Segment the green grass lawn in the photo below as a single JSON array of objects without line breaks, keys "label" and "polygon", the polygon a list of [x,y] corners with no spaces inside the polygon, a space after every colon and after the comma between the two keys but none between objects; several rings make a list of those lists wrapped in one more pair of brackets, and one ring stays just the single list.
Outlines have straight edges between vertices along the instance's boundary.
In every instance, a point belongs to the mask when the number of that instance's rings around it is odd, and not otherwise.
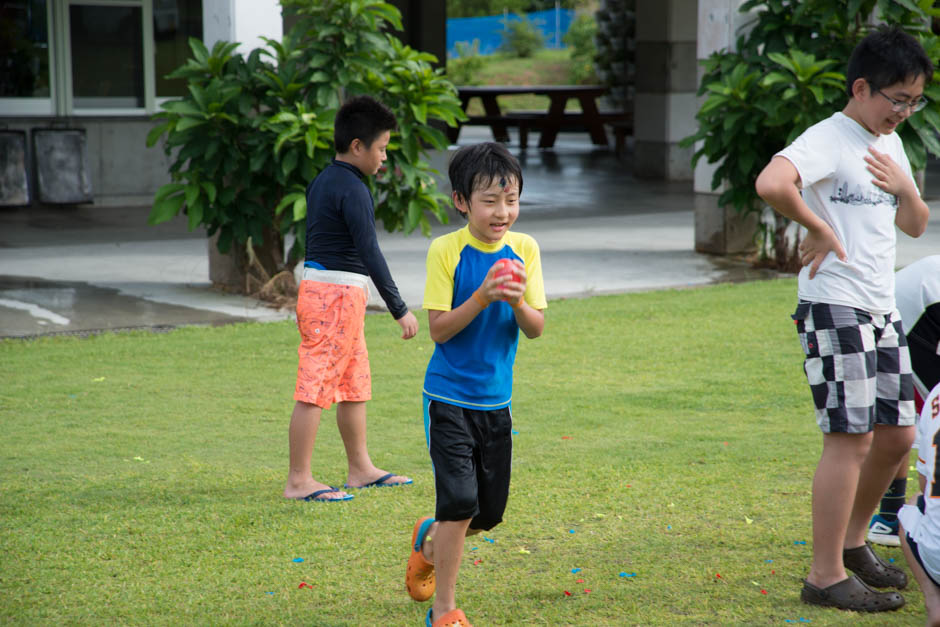
[{"label": "green grass lawn", "polygon": [[[412,525],[419,515],[433,514],[433,480],[423,435],[420,401],[422,376],[432,347],[423,315],[419,337],[405,343],[388,315],[369,315],[367,323],[375,396],[369,405],[371,451],[377,465],[415,477],[411,487],[363,491],[347,503],[289,503],[281,497],[287,466],[287,432],[296,363],[297,331],[292,323],[250,324],[171,331],[0,342],[0,622],[16,624],[173,624],[422,625],[427,606],[410,601],[402,584]],[[783,280],[551,302],[542,339],[519,341],[513,410],[515,435],[512,487],[504,524],[467,542],[458,588],[458,601],[475,625],[769,625],[809,619],[813,625],[923,625],[923,599],[915,583],[904,594],[909,604],[896,614],[865,616],[802,605],[798,593],[811,558],[810,483],[821,445],[801,367],[801,356],[790,314],[795,302],[795,280]],[[344,454],[332,411],[324,415],[314,461],[314,476],[338,486],[345,480]],[[880,552],[903,563],[899,548]]]}]

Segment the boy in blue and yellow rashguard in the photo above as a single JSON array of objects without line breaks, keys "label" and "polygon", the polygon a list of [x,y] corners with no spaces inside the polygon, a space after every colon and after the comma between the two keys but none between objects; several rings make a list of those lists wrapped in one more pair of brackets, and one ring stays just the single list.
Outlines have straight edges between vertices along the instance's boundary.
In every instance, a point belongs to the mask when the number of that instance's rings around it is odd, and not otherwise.
[{"label": "boy in blue and yellow rashguard", "polygon": [[537,338],[543,331],[546,304],[538,245],[531,236],[509,231],[518,216],[523,179],[518,161],[499,143],[484,143],[459,149],[450,163],[449,172],[455,206],[469,221],[466,227],[432,241],[427,258],[427,275],[423,306],[429,312],[429,330],[436,347],[427,369],[423,393],[425,431],[435,476],[436,516],[419,519],[414,527],[406,577],[407,590],[414,600],[425,601],[438,591],[427,617],[427,625],[470,625],[462,611],[455,607],[455,586],[465,537],[500,524],[508,497],[512,446],[511,400],[513,367],[520,330],[529,338]]}]

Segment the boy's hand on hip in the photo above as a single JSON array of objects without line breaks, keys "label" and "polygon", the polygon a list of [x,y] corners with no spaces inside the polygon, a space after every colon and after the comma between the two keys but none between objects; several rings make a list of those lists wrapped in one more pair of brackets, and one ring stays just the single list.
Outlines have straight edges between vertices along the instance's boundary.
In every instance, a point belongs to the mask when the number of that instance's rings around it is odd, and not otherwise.
[{"label": "boy's hand on hip", "polygon": [[869,146],[870,155],[864,156],[868,171],[875,177],[871,183],[888,193],[898,196],[911,192],[916,193],[916,189],[910,189],[914,184],[912,180],[888,154],[880,152]]},{"label": "boy's hand on hip", "polygon": [[809,278],[814,278],[822,262],[829,252],[834,252],[840,260],[846,261],[847,256],[842,246],[834,232],[827,224],[823,223],[820,227],[813,229],[808,229],[807,234],[798,247],[802,266],[810,265]]},{"label": "boy's hand on hip", "polygon": [[401,337],[406,340],[416,336],[418,329],[418,323],[414,314],[410,310],[407,313],[396,321],[401,327],[403,332]]}]

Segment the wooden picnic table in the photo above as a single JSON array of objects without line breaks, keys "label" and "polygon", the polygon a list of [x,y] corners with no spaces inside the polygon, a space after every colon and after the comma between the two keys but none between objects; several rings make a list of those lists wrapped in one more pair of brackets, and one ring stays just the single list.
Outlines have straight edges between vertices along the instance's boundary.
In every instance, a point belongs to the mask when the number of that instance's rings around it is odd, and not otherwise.
[{"label": "wooden picnic table", "polygon": [[[480,98],[485,112],[484,116],[472,116],[461,124],[490,126],[495,141],[509,142],[508,126],[520,127],[520,142],[525,149],[527,132],[530,127],[540,129],[539,148],[552,148],[558,133],[563,128],[577,128],[589,133],[593,144],[606,146],[609,142],[603,124],[624,117],[622,113],[602,114],[597,107],[597,99],[607,92],[607,87],[596,85],[545,85],[531,86],[509,85],[488,85],[484,86],[461,86],[457,88],[461,104],[465,112],[471,99]],[[530,93],[549,97],[548,111],[502,112],[498,100],[498,96],[510,96]],[[581,107],[581,113],[565,113],[565,107],[570,99],[577,99]],[[460,126],[448,129],[451,142],[456,142],[460,130]]]}]

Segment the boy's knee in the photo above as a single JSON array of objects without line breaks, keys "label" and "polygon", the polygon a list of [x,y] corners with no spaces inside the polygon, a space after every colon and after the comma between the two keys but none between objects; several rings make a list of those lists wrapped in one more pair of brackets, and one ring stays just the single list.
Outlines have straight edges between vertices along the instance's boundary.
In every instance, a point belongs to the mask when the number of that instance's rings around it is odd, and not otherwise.
[{"label": "boy's knee", "polygon": [[914,426],[904,427],[878,426],[876,429],[876,436],[873,446],[877,448],[882,454],[893,458],[897,457],[899,461],[909,453],[914,442],[916,431]]}]

